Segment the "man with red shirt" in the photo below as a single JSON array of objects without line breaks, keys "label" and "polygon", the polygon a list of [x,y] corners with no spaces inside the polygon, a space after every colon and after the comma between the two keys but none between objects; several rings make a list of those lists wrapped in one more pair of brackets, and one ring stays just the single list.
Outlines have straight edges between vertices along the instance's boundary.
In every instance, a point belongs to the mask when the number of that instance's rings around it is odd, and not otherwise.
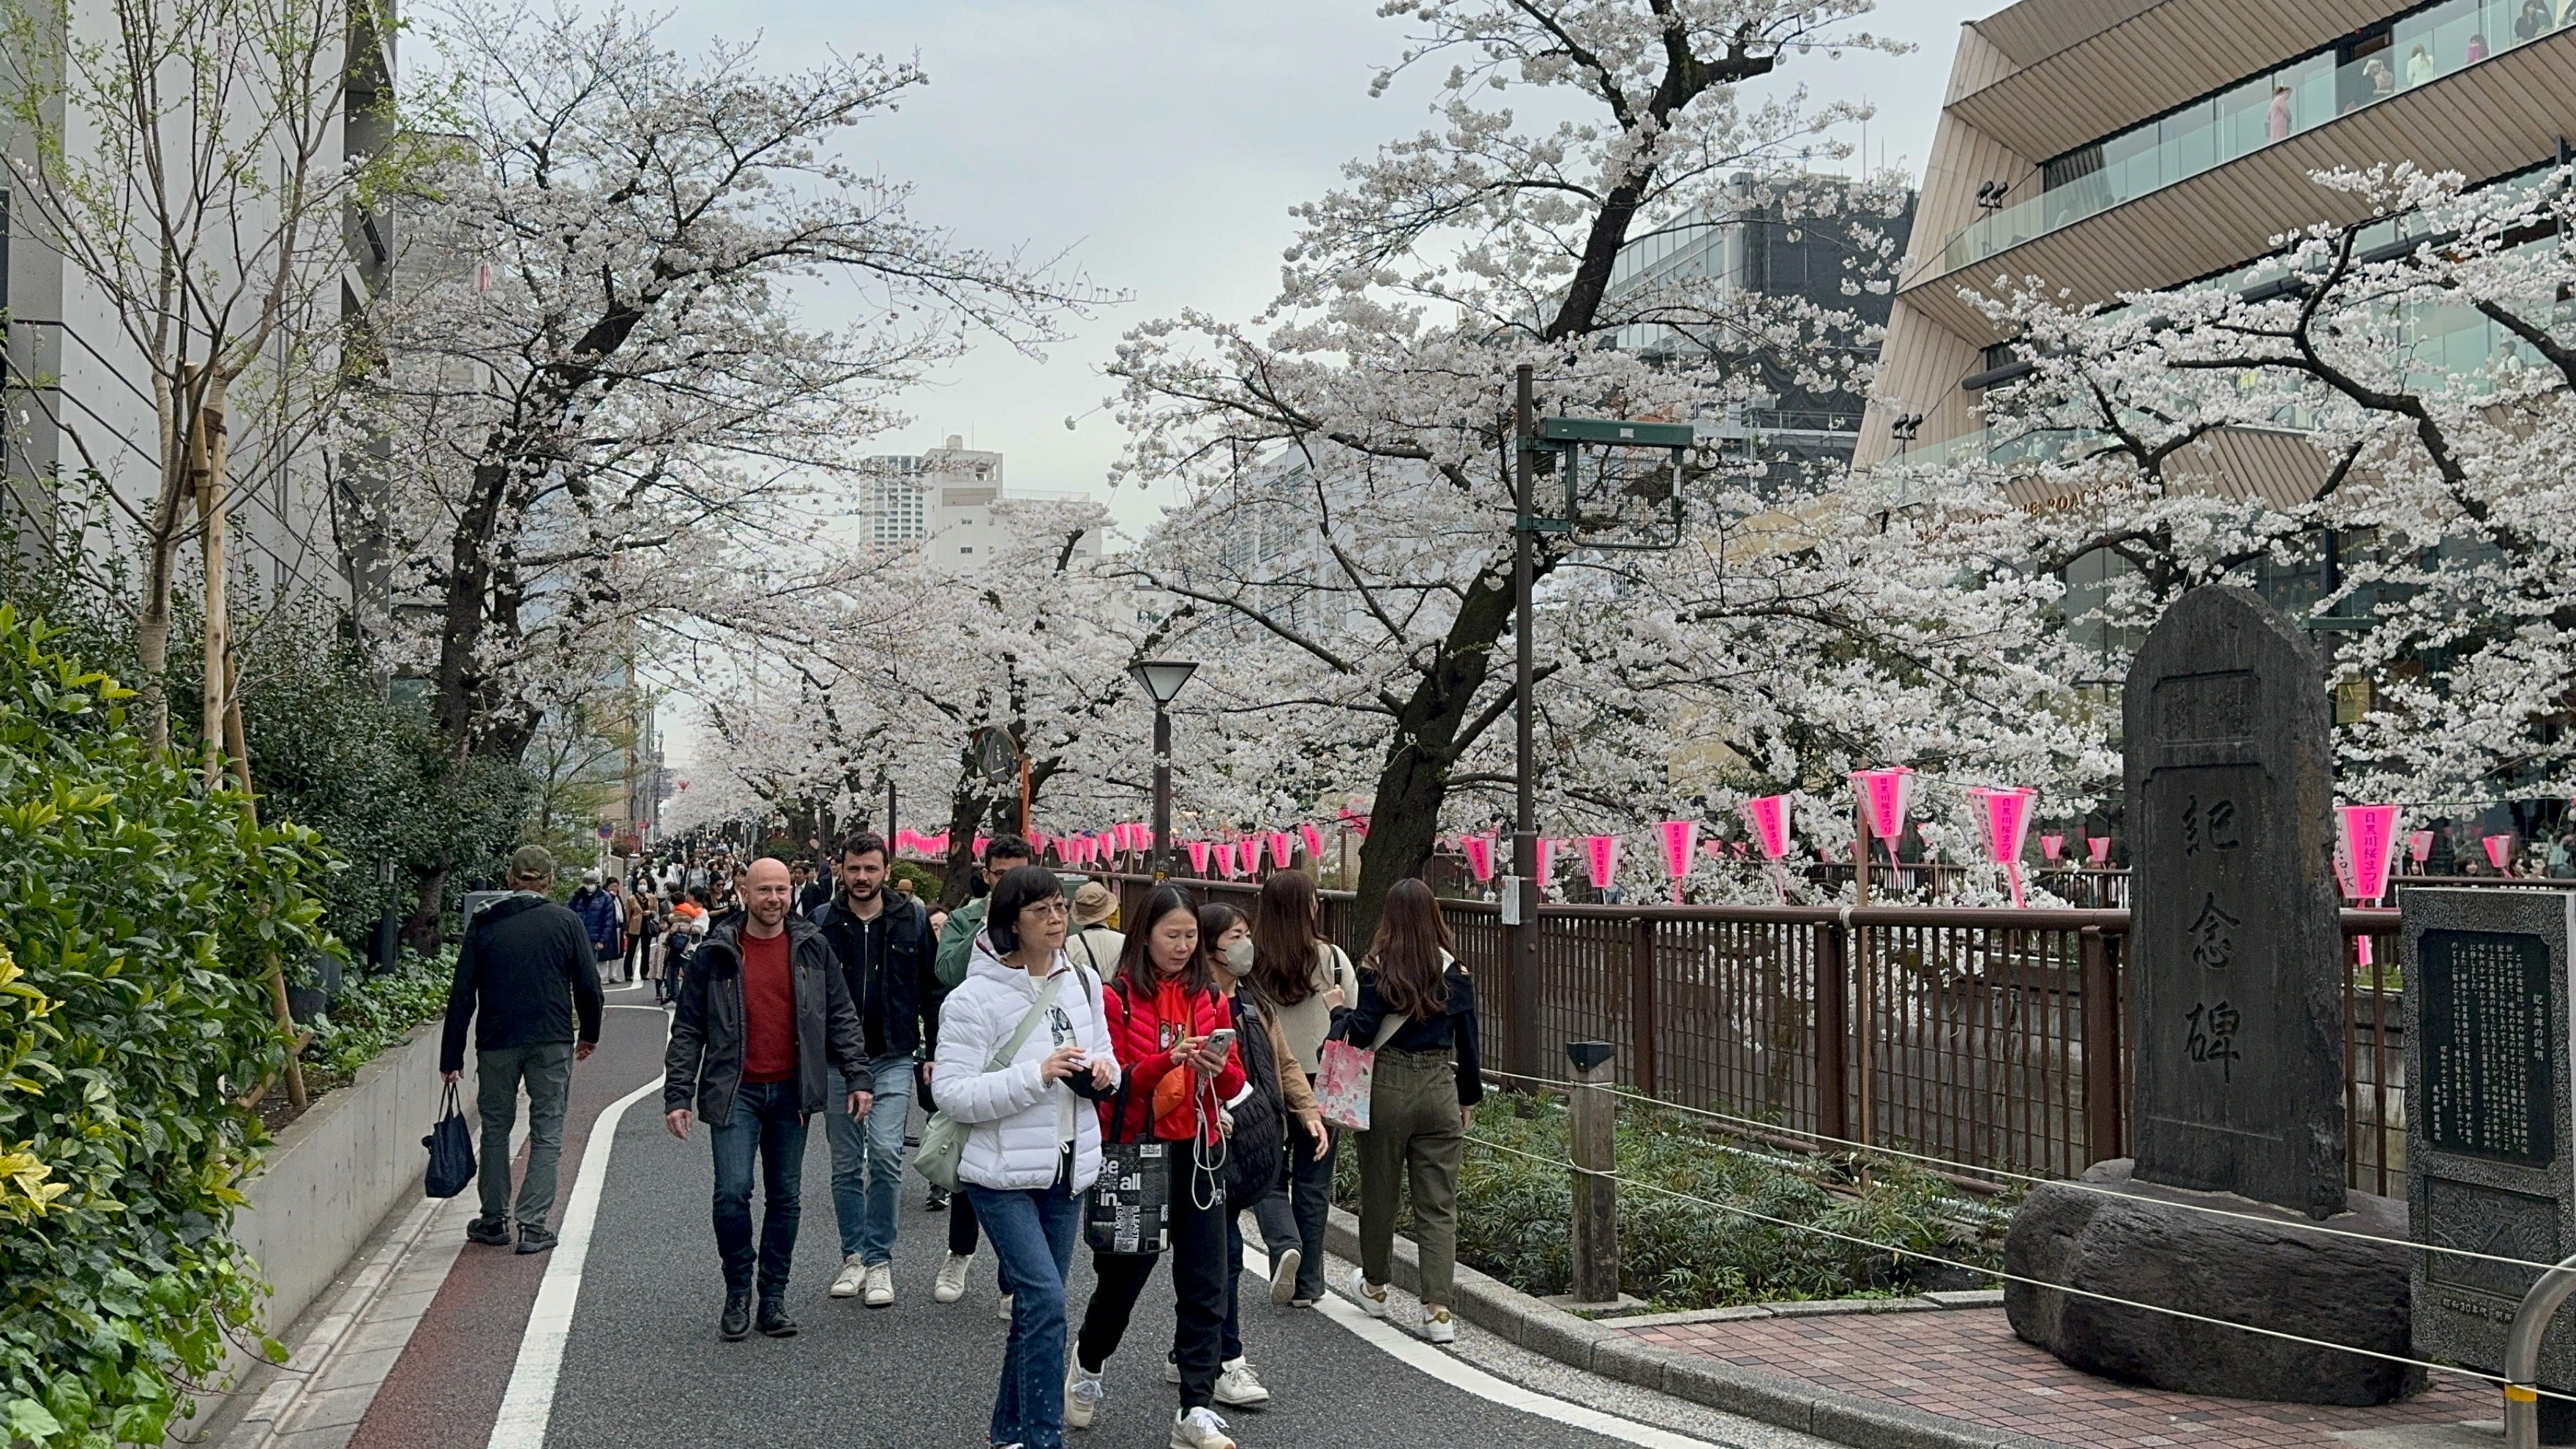
[{"label": "man with red shirt", "polygon": [[[791,911],[794,890],[786,866],[772,858],[753,862],[743,876],[742,909],[711,927],[686,976],[666,1053],[666,1126],[685,1141],[697,1116],[707,1120],[714,1157],[714,1226],[728,1290],[719,1332],[727,1342],[743,1338],[753,1327],[753,1294],[758,1293],[757,1328],[765,1335],[784,1338],[798,1332],[783,1303],[801,1212],[801,1171],[811,1118],[828,1109],[828,1073],[838,1071],[849,1089],[842,1107],[863,1120],[873,1099],[862,1025],[835,956],[819,929]],[[755,1251],[750,1203],[755,1156],[762,1176],[763,1218]]]}]

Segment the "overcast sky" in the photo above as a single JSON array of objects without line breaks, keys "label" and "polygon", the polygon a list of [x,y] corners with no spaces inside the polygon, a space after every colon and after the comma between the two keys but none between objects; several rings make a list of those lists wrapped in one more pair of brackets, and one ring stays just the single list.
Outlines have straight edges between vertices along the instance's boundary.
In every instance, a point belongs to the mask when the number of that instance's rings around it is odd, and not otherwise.
[{"label": "overcast sky", "polygon": [[[1070,253],[1097,285],[1130,293],[1037,361],[985,344],[911,399],[912,427],[886,438],[888,452],[919,451],[954,433],[1005,453],[1007,481],[1021,487],[1102,493],[1121,435],[1099,405],[1112,389],[1100,369],[1125,329],[1193,306],[1233,319],[1253,314],[1274,292],[1293,205],[1335,185],[1341,163],[1426,124],[1422,87],[1372,100],[1368,80],[1401,50],[1405,22],[1376,18],[1372,0],[682,0],[664,32],[679,47],[759,35],[767,63],[784,68],[825,49],[918,58],[932,79],[900,111],[851,133],[848,158],[917,185],[917,212],[980,247]],[[1880,108],[1866,135],[1870,159],[1920,172],[1961,21],[2000,7],[2001,0],[1901,0],[1869,18],[1870,28],[1914,43],[1912,54],[1811,58],[1794,72],[1816,98],[1866,98]],[[1128,493],[1110,500],[1127,529],[1145,526],[1164,501]]]}]

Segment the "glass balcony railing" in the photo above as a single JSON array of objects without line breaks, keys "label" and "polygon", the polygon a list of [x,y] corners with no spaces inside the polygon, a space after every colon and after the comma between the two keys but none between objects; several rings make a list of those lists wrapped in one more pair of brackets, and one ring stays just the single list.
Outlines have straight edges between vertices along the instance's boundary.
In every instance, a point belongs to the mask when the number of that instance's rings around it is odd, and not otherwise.
[{"label": "glass balcony railing", "polygon": [[1954,271],[2344,116],[2552,33],[2562,24],[2552,14],[2560,9],[2576,20],[2576,7],[2549,4],[2547,0],[2447,0],[2398,17],[2380,34],[2295,61],[2048,164],[2045,191],[1991,213],[1949,238],[1942,248],[1940,273]]}]

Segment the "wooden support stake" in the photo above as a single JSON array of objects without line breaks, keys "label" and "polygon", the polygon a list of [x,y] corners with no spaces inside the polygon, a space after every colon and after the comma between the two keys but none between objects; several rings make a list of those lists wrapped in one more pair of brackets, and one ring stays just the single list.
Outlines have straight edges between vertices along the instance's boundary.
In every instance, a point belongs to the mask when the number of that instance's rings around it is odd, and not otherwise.
[{"label": "wooden support stake", "polygon": [[1615,1172],[1616,1097],[1611,1090],[1614,1050],[1607,1042],[1577,1042],[1567,1046],[1577,1084],[1570,1093],[1574,1195],[1572,1296],[1580,1303],[1611,1304],[1620,1298],[1620,1273]]}]

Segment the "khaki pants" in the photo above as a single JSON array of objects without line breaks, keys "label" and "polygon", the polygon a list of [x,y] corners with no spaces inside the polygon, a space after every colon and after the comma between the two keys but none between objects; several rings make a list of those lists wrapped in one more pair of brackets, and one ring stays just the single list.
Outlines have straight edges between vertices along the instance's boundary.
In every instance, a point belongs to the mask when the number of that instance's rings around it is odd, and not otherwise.
[{"label": "khaki pants", "polygon": [[1450,1055],[1379,1050],[1373,1077],[1369,1131],[1358,1134],[1361,1181],[1360,1233],[1362,1266],[1370,1283],[1389,1283],[1399,1186],[1408,1187],[1417,1228],[1422,1300],[1427,1306],[1452,1307],[1456,1248],[1456,1198],[1463,1143],[1454,1063]]}]

